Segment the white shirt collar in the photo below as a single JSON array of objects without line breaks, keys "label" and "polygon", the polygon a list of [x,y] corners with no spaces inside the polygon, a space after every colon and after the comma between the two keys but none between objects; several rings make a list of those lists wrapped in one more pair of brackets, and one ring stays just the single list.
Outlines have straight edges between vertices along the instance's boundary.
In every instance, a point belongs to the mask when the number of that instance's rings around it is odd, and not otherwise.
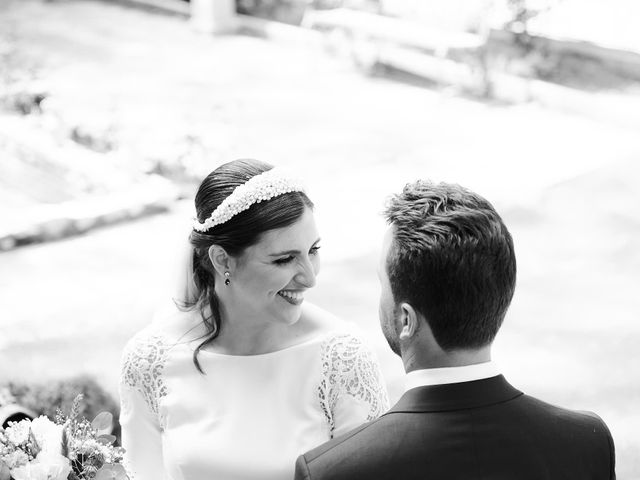
[{"label": "white shirt collar", "polygon": [[488,362],[458,367],[451,367],[415,370],[406,374],[405,379],[405,391],[418,387],[436,385],[466,382],[488,378],[500,375],[500,371],[494,362],[490,361]]}]

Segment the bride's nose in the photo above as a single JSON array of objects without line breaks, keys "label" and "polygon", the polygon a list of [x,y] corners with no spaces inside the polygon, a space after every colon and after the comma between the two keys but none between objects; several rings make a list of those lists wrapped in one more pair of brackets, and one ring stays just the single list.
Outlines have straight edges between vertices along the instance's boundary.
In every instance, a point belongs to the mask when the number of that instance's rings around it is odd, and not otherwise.
[{"label": "bride's nose", "polygon": [[297,283],[306,288],[311,288],[315,286],[316,282],[316,276],[317,274],[315,266],[309,257],[299,263],[299,270],[296,274],[295,279]]}]

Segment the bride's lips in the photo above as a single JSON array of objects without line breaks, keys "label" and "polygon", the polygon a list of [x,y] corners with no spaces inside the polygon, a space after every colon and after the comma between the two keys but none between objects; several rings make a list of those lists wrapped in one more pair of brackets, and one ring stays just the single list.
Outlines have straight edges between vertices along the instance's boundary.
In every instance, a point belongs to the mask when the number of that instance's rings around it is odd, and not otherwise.
[{"label": "bride's lips", "polygon": [[304,291],[300,290],[290,290],[284,289],[277,292],[277,295],[289,303],[293,305],[299,305],[303,303],[304,299]]}]

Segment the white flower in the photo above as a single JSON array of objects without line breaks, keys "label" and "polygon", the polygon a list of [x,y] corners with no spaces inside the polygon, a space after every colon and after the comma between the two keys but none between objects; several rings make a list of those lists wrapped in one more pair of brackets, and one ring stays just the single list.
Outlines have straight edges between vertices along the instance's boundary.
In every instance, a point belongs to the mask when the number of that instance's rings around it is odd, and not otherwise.
[{"label": "white flower", "polygon": [[11,474],[14,480],[66,480],[71,470],[69,459],[59,454],[41,452],[33,461],[21,467],[11,470]]},{"label": "white flower", "polygon": [[101,446],[96,440],[92,439],[86,439],[79,444],[75,446],[74,450],[76,450],[80,453],[86,455],[100,451]]},{"label": "white flower", "polygon": [[11,422],[9,427],[5,431],[7,438],[9,442],[17,446],[26,444],[29,438],[30,424],[31,424],[30,420],[25,419],[18,422]]},{"label": "white flower", "polygon": [[15,469],[13,468],[19,467],[28,463],[29,459],[28,455],[24,452],[20,450],[15,450],[15,451],[4,456],[2,459],[10,469]]},{"label": "white flower", "polygon": [[62,431],[63,427],[52,422],[45,416],[41,416],[31,421],[31,430],[42,452],[52,452],[58,454],[61,452]]}]

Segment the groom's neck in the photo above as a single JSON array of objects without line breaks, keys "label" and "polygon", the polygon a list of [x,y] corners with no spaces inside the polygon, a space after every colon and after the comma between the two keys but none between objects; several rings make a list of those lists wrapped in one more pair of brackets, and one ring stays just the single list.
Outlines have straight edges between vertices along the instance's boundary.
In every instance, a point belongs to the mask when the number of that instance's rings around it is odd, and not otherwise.
[{"label": "groom's neck", "polygon": [[487,346],[479,349],[458,350],[446,351],[439,349],[413,348],[409,351],[403,353],[402,357],[406,373],[415,370],[424,369],[443,368],[458,367],[483,363],[487,362],[491,360],[491,346]]}]

